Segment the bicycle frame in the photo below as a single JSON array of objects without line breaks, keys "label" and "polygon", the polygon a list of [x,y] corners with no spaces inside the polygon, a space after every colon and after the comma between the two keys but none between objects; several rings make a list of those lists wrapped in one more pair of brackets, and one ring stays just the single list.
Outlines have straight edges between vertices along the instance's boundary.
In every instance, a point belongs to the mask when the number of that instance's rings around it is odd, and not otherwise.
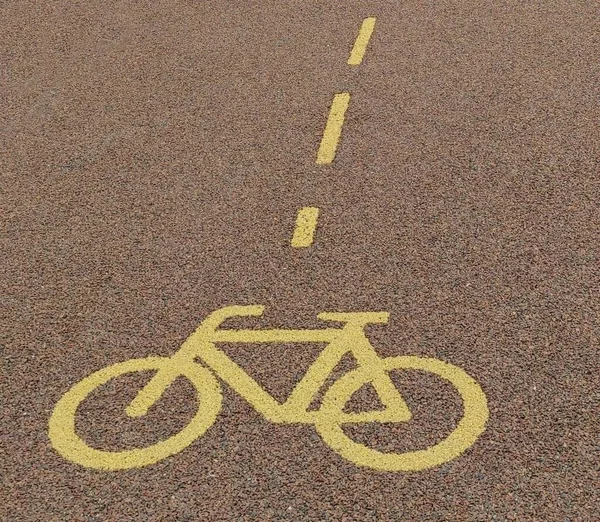
[{"label": "bicycle frame", "polygon": [[[247,329],[218,329],[225,320],[234,317],[263,316],[264,306],[226,306],[210,314],[186,340],[181,347],[170,359],[171,363],[167,369],[159,371],[138,394],[126,409],[127,414],[133,417],[143,415],[160,397],[166,389],[181,373],[182,365],[197,364],[196,359],[201,361],[267,419],[275,423],[299,423],[314,424],[321,412],[317,410],[308,410],[316,395],[345,354],[352,353],[364,375],[365,382],[371,382],[386,409],[367,412],[351,413],[335,412],[340,422],[403,422],[411,419],[410,411],[382,365],[382,360],[377,354],[364,333],[365,325],[374,323],[386,324],[390,315],[384,312],[320,313],[318,319],[345,323],[342,328],[331,328],[304,330],[270,329],[255,330]],[[283,343],[289,342],[328,343],[283,404],[278,402],[238,365],[223,352],[217,348],[216,343]]]}]

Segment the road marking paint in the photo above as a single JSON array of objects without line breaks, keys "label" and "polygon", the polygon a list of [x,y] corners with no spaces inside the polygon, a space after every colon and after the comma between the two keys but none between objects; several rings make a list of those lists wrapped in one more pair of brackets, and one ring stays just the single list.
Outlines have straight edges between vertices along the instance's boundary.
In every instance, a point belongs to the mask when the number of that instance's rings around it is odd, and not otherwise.
[{"label": "road marking paint", "polygon": [[376,19],[374,16],[364,19],[347,63],[350,65],[360,65],[362,61],[368,44],[375,26]]},{"label": "road marking paint", "polygon": [[310,247],[313,242],[319,213],[319,209],[315,207],[304,207],[298,211],[296,225],[291,243],[291,246],[295,248],[303,248]]},{"label": "road marking paint", "polygon": [[[415,356],[380,357],[364,331],[368,324],[388,324],[388,312],[323,312],[317,315],[319,319],[343,325],[314,329],[222,329],[222,323],[233,317],[261,317],[264,311],[263,305],[238,306],[234,305],[211,312],[171,357],[149,357],[116,363],[92,373],[71,387],[57,402],[48,423],[49,438],[54,449],[66,459],[83,466],[103,470],[123,470],[148,466],[180,452],[202,437],[218,418],[223,398],[221,383],[227,384],[269,422],[283,424],[312,424],[325,443],[341,457],[359,466],[387,472],[415,472],[438,466],[458,457],[471,447],[485,430],[489,415],[486,396],[480,385],[461,368],[437,359]],[[197,413],[179,432],[152,444],[125,450],[107,450],[91,447],[77,432],[76,421],[78,407],[97,389],[116,377],[154,370],[154,376],[138,392],[124,412],[131,416],[142,416],[156,404],[169,386],[184,376],[197,391]],[[448,382],[462,400],[463,414],[455,429],[433,445],[417,450],[384,453],[354,440],[344,431],[343,426],[351,424],[409,423],[412,413],[389,374],[398,370],[427,372]],[[241,367],[216,345],[223,342],[256,344],[275,343],[324,343],[322,350],[283,403],[273,397]],[[384,409],[377,408],[353,413],[344,411],[353,394],[367,384],[373,386]],[[352,355],[358,366],[331,383],[331,377],[346,355]],[[309,409],[325,386],[319,410]]]},{"label": "road marking paint", "polygon": [[350,93],[344,92],[335,95],[331,106],[328,118],[317,156],[316,164],[329,164],[334,160],[339,139],[341,135],[342,128],[344,121],[345,113],[348,107],[350,98]]}]

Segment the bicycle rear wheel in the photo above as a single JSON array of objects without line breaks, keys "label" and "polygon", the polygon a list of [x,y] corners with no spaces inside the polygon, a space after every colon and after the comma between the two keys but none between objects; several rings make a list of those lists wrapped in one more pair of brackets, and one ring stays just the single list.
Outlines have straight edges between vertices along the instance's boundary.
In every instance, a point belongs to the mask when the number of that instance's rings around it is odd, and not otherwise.
[{"label": "bicycle rear wheel", "polygon": [[117,377],[127,374],[150,370],[160,370],[172,364],[171,359],[163,357],[150,357],[139,359],[134,359],[112,365],[91,374],[83,379],[66,392],[57,403],[49,420],[49,437],[54,449],[66,459],[86,467],[104,470],[121,470],[146,466],[157,462],[184,449],[202,435],[215,421],[221,407],[222,397],[218,381],[210,371],[198,364],[190,364],[181,367],[180,374],[188,379],[196,389],[198,401],[198,411],[190,421],[179,433],[148,447],[122,451],[108,451],[92,448],[76,433],[75,420],[78,406],[98,387]]},{"label": "bicycle rear wheel", "polygon": [[484,430],[489,416],[486,397],[479,384],[460,368],[436,359],[411,356],[400,356],[382,359],[382,370],[387,371],[403,369],[428,371],[451,383],[459,393],[463,402],[463,417],[447,438],[435,445],[423,450],[400,453],[385,453],[356,442],[346,435],[340,423],[335,421],[354,393],[370,379],[369,374],[359,368],[348,373],[335,382],[325,393],[318,421],[314,424],[321,438],[338,454],[357,465],[383,471],[418,471],[440,465],[457,457],[473,445]]}]

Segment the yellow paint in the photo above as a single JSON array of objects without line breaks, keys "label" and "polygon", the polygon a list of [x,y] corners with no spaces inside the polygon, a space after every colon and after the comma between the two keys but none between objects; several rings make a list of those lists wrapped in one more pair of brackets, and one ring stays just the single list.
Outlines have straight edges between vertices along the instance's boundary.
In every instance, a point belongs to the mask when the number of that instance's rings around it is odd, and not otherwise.
[{"label": "yellow paint", "polygon": [[[364,332],[365,326],[372,323],[387,324],[389,314],[382,312],[322,313],[317,316],[322,320],[342,323],[341,327],[306,330],[284,330],[280,329],[248,330],[219,329],[221,323],[231,317],[263,315],[264,306],[227,306],[210,314],[171,357],[148,357],[115,364],[93,373],[76,384],[64,394],[55,406],[49,422],[49,437],[55,450],[65,458],[86,467],[104,470],[120,470],[147,466],[180,452],[204,434],[214,423],[221,408],[222,396],[218,377],[229,385],[267,419],[276,423],[294,423],[313,424],[325,443],[341,456],[354,464],[382,471],[418,471],[436,466],[455,458],[471,447],[484,430],[489,415],[485,395],[480,386],[460,368],[436,359],[412,356],[402,356],[383,358],[377,355]],[[167,439],[144,448],[122,451],[109,451],[92,448],[77,434],[75,420],[78,407],[96,388],[119,376],[154,369],[155,375],[139,392],[126,409],[129,416],[142,416],[158,401],[166,389],[180,376],[186,377],[197,390],[198,412],[181,431]],[[464,413],[457,427],[442,441],[426,449],[401,453],[384,453],[355,442],[343,432],[343,424],[362,423],[409,422],[412,414],[389,376],[391,370],[418,370],[433,373],[453,385],[462,398]],[[215,345],[220,342],[243,343],[319,342],[327,345],[283,404],[278,402],[238,365]],[[385,409],[354,413],[344,413],[345,406],[355,392],[367,383],[372,383]],[[357,368],[341,377],[326,390],[320,409],[309,411],[309,407],[341,359],[349,352],[356,358]]]},{"label": "yellow paint", "polygon": [[374,29],[376,19],[374,16],[364,19],[347,63],[350,65],[359,65],[362,61],[368,44]]},{"label": "yellow paint", "polygon": [[340,138],[344,121],[345,113],[348,107],[350,98],[350,93],[344,92],[335,95],[330,110],[328,118],[318,152],[316,164],[329,164],[334,160],[338,143]]},{"label": "yellow paint", "polygon": [[294,233],[291,242],[291,246],[295,248],[303,248],[310,247],[313,242],[319,214],[319,209],[314,207],[303,207],[298,213]]}]

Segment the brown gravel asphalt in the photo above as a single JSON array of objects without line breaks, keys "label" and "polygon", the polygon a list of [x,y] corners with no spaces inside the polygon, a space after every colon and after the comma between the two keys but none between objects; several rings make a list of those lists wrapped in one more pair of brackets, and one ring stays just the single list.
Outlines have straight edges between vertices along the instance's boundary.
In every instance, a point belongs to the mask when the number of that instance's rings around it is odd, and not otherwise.
[{"label": "brown gravel asphalt", "polygon": [[[600,3],[591,0],[289,1],[4,1],[0,4],[1,342],[0,521],[55,521],[487,521],[592,522],[600,520],[600,129]],[[366,330],[378,354],[431,356],[465,369],[484,389],[491,413],[486,431],[466,453],[444,465],[418,472],[382,472],[356,466],[330,450],[310,425],[271,424],[225,385],[222,413],[206,434],[180,453],[144,468],[110,472],[88,469],[63,459],[50,445],[47,423],[57,401],[77,381],[107,365],[150,355],[171,355],[209,312],[231,304],[266,304],[266,315],[247,324],[287,328],[315,328],[320,311],[389,311],[390,324]],[[180,381],[145,418],[129,419],[123,410],[144,381],[134,374],[102,387],[77,413],[78,432],[93,447],[119,449],[143,446],[177,433],[195,411],[191,387]],[[415,418],[407,425],[350,427],[357,439],[388,450],[422,449],[444,438],[461,418],[461,400],[443,380],[413,371],[394,377]],[[284,399],[323,346],[289,345],[227,345],[222,348],[278,399]],[[314,161],[333,95],[344,90],[352,96],[334,164],[319,167]],[[321,210],[314,245],[300,250],[289,247],[297,213],[305,205]],[[362,19],[377,16],[377,24],[362,64],[351,68],[346,62]]]}]

